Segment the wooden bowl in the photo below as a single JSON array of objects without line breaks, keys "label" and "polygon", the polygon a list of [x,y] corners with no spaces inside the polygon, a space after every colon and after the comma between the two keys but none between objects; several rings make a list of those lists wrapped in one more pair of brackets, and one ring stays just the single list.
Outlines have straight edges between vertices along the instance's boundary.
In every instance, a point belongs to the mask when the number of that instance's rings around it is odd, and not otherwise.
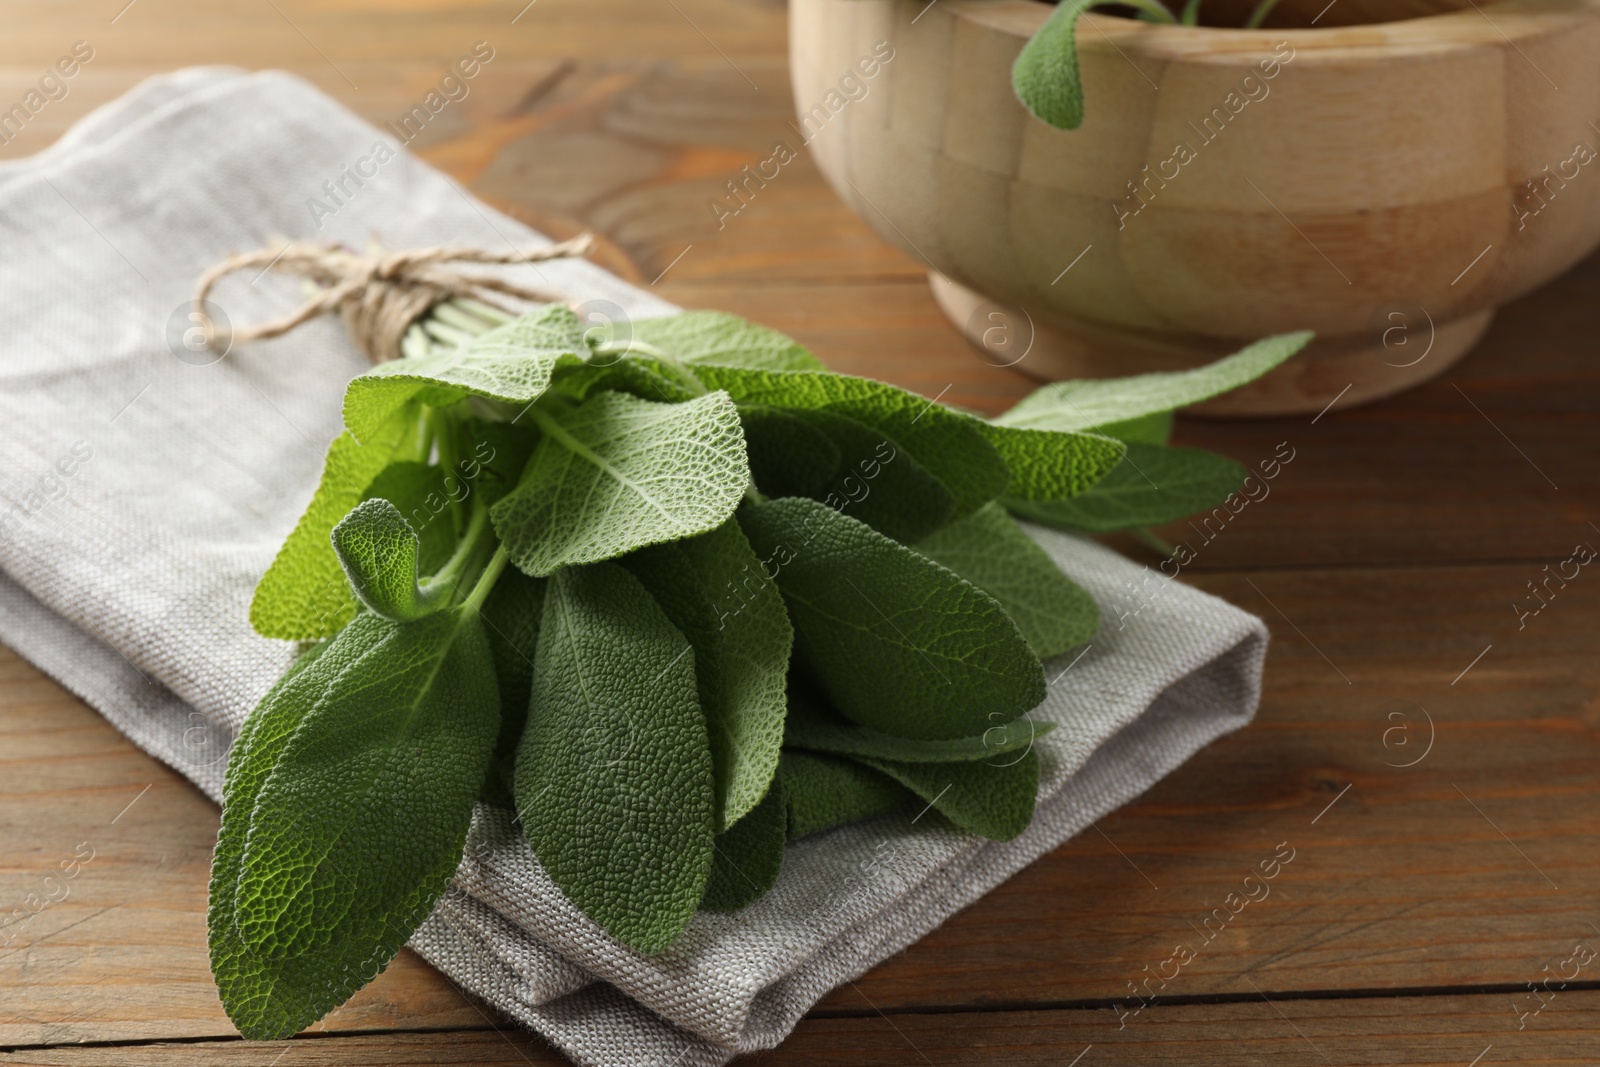
[{"label": "wooden bowl", "polygon": [[[791,58],[800,132],[837,193],[886,238],[928,264],[937,300],[986,357],[1043,378],[1103,377],[1196,366],[1267,334],[1306,328],[1319,332],[1311,350],[1258,383],[1197,409],[1212,415],[1290,415],[1387,396],[1439,374],[1477,343],[1498,307],[1566,270],[1600,243],[1600,0],[1284,0],[1264,30],[1163,26],[1091,12],[1078,27],[1087,119],[1078,131],[1057,130],[1030,116],[1013,96],[1009,72],[1018,51],[1053,9],[1034,0],[791,0]],[[1207,14],[1241,21],[1254,0],[1207,0]]]}]

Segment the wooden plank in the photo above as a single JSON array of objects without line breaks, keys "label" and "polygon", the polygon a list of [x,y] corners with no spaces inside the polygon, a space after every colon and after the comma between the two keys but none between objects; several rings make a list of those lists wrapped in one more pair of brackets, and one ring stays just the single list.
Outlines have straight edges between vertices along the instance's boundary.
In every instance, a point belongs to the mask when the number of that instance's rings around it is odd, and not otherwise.
[{"label": "wooden plank", "polygon": [[[1264,499],[1206,532],[1166,529],[1199,551],[1187,576],[1267,618],[1276,635],[1258,724],[1210,748],[1142,799],[1030,868],[920,943],[833,995],[767,1063],[1065,1063],[1091,1043],[1093,1063],[1325,1062],[1294,1027],[1339,1063],[1468,1063],[1490,1043],[1511,1059],[1588,1062],[1595,993],[1569,990],[1519,1032],[1512,998],[1592,935],[1596,822],[1596,584],[1587,571],[1519,631],[1512,605],[1598,521],[1594,286],[1597,259],[1505,310],[1483,347],[1439,383],[1389,402],[1316,420],[1181,424],[1178,437],[1257,464],[1284,440],[1297,452]],[[726,308],[794,333],[842,371],[870,374],[982,411],[999,411],[1034,386],[1024,375],[987,364],[939,316],[915,260],[888,247],[833,196],[802,145],[776,178],[728,201],[725,186],[792,136],[781,5],[717,0],[646,6],[631,0],[542,0],[513,26],[517,4],[419,2],[382,12],[352,1],[220,9],[196,0],[142,0],[111,23],[122,0],[90,19],[32,10],[11,11],[0,56],[0,104],[15,99],[72,39],[93,39],[98,57],[0,156],[35,152],[88,110],[156,71],[194,61],[290,66],[380,125],[407,111],[472,40],[491,40],[497,59],[412,147],[499,204],[556,234],[598,228],[608,266],[688,306]],[[0,952],[0,1046],[195,1038],[196,1044],[20,1051],[9,1063],[564,1062],[533,1035],[483,1030],[485,1013],[408,953],[351,1003],[293,1045],[237,1043],[215,999],[205,953],[204,902],[215,807],[39,674],[6,653],[0,660],[0,914],[37,897],[80,842],[96,850],[60,900],[25,922]],[[1442,986],[1500,987],[1498,994],[1154,1006],[1119,1031],[1111,1003],[1166,964],[1180,940],[1196,951],[1162,997],[1314,996],[1338,988],[1388,993]],[[1222,920],[1213,912],[1284,841],[1296,850],[1263,897]]]},{"label": "wooden plank", "polygon": [[[1533,1001],[1528,993],[1505,992],[1368,999],[1284,1000],[1268,990],[1231,1003],[1153,1006],[1126,1018],[1113,1008],[1018,1012],[915,1014],[863,1010],[850,1017],[804,1020],[778,1049],[734,1060],[739,1065],[830,1067],[898,1067],[902,1065],[1053,1067],[1270,1064],[1274,1067],[1316,1067],[1333,1062],[1348,1067],[1464,1067],[1499,1063],[1588,1064],[1600,1039],[1600,993],[1590,988],[1559,989],[1553,984],[1540,1014],[1518,1017]],[[465,1031],[309,1037],[286,1042],[211,1041],[129,1047],[53,1048],[0,1054],[5,1067],[158,1067],[206,1064],[221,1067],[408,1067],[419,1064],[556,1065],[567,1062],[536,1036],[520,1031]]]},{"label": "wooden plank", "polygon": [[735,1062],[820,1067],[934,1063],[944,1067],[984,1067],[998,1062],[1016,1067],[1138,1067],[1254,1064],[1287,1067],[1427,1065],[1431,1067],[1475,1067],[1476,1063],[1591,1063],[1600,1032],[1600,995],[1590,990],[1568,990],[1546,995],[1549,1005],[1518,1031],[1514,1005],[1525,1011],[1532,998],[1507,992],[1493,994],[1280,1001],[1268,985],[1261,996],[1242,981],[1238,986],[1250,999],[1232,1003],[1150,1007],[1132,1017],[1113,1009],[904,1015],[871,1013],[848,1019],[806,1020],[777,1051]]},{"label": "wooden plank", "polygon": [[[885,1010],[1057,1005],[1126,997],[1184,943],[1195,954],[1167,994],[1208,997],[1237,991],[1239,973],[1281,992],[1526,982],[1573,939],[1592,936],[1593,857],[1600,846],[1594,680],[1584,658],[1600,622],[1600,583],[1576,581],[1520,632],[1505,604],[1529,570],[1521,566],[1205,576],[1203,586],[1272,618],[1276,632],[1260,722],[1206,750],[1140,800],[1032,866],[928,937],[858,980],[859,991]],[[82,840],[98,849],[64,901],[40,914],[26,944],[0,960],[3,1044],[228,1034],[210,984],[204,944],[205,883],[216,809],[29,668],[7,656],[0,687],[5,803],[0,821],[6,899],[22,899]],[[333,1030],[475,1024],[480,1018],[441,981],[408,958],[324,1025]],[[1295,852],[1258,901],[1238,907],[1227,900],[1284,843]],[[1433,748],[1417,766],[1399,769],[1427,744],[1422,708],[1438,730]],[[856,1010],[849,986],[824,1001],[823,1011]],[[1449,683],[1490,642],[1495,645],[1455,687]],[[152,789],[114,825],[109,821],[150,782]]]},{"label": "wooden plank", "polygon": [[[1278,990],[1379,989],[1524,981],[1572,939],[1599,935],[1589,903],[1599,887],[1592,862],[1600,846],[1600,720],[1588,650],[1600,625],[1600,583],[1585,573],[1520,632],[1509,605],[1529,567],[1207,575],[1198,584],[1268,618],[1274,632],[1262,709],[1255,725],[1210,747],[1138,800],[1027,869],[904,953],[859,979],[860,991],[881,1007],[1067,1003],[1128,995],[1184,945],[1196,956],[1171,983],[1168,995],[1217,995],[1236,988],[1240,973]],[[1227,903],[1282,841],[1296,856],[1249,905]],[[856,995],[844,988],[823,1001],[824,1011],[850,1007]],[[1490,644],[1494,646],[1453,686],[1452,681]]]},{"label": "wooden plank", "polygon": [[[341,69],[360,61],[449,60],[459,45],[487,39],[499,52],[522,58],[701,55],[717,58],[719,48],[740,65],[750,56],[783,54],[785,12],[781,5],[730,0],[675,0],[675,4],[641,4],[631,0],[541,0],[534,6],[502,0],[442,0],[382,5],[363,0],[317,3],[312,0],[280,0],[264,5],[217,5],[198,0],[115,0],[90,11],[22,7],[8,13],[4,55],[11,64],[45,64],[76,40],[89,39],[108,63],[135,62],[165,69],[203,62],[257,67],[321,61]],[[361,92],[363,83],[354,78],[349,92]]]},{"label": "wooden plank", "polygon": [[12,1067],[155,1067],[190,1064],[223,1067],[449,1067],[457,1065],[476,1067],[560,1067],[570,1062],[533,1033],[508,1026],[499,1030],[486,1029],[420,1033],[400,1032],[369,1035],[304,1035],[290,1041],[260,1042],[221,1040],[83,1049],[55,1048],[0,1053],[0,1063]]}]

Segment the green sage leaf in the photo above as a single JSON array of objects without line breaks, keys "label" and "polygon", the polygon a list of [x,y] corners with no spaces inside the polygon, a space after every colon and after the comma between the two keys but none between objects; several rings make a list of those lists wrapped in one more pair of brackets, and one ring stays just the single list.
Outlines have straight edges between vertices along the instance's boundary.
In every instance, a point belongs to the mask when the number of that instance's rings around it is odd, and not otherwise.
[{"label": "green sage leaf", "polygon": [[400,416],[374,429],[364,445],[348,432],[341,433],[329,447],[321,478],[311,501],[254,591],[250,611],[251,625],[263,636],[293,640],[307,640],[333,636],[356,615],[357,605],[330,539],[332,528],[362,500],[369,485],[414,440],[414,421]]},{"label": "green sage leaf", "polygon": [[1058,500],[1084,492],[1104,478],[1121,460],[1126,449],[1123,443],[1113,438],[1096,434],[1047,431],[979,423],[984,433],[1011,471],[1006,493],[1011,496],[1031,500]]},{"label": "green sage leaf", "polygon": [[785,691],[793,634],[779,589],[763,574],[760,562],[736,522],[731,519],[705,535],[648,547],[622,557],[620,561],[649,591],[669,619],[692,645],[699,700],[708,729],[716,783],[716,826],[721,832],[739,821],[765,796],[775,773],[783,737],[787,700]]},{"label": "green sage leaf", "polygon": [[410,621],[438,611],[449,603],[453,589],[447,584],[431,584],[425,589],[419,585],[418,572],[420,539],[399,510],[386,499],[368,499],[351,511],[332,531],[332,541],[356,597],[378,615],[394,621]]},{"label": "green sage leaf", "polygon": [[782,409],[757,405],[740,410],[756,487],[769,496],[805,496],[821,501],[899,541],[912,542],[948,523],[955,511],[955,499],[945,487],[884,432],[828,410]]},{"label": "green sage leaf", "polygon": [[744,907],[763,896],[777,881],[784,854],[788,823],[788,808],[781,781],[773,781],[772,787],[758,805],[731,827],[715,836],[712,864],[701,906],[713,910],[732,910]]},{"label": "green sage leaf", "polygon": [[1038,789],[1038,756],[1031,747],[1021,752],[1001,756],[989,761],[940,764],[890,761],[868,757],[854,758],[894,779],[962,829],[998,841],[1009,841],[1026,829],[1031,820]]},{"label": "green sage leaf", "polygon": [[387,966],[442,894],[459,861],[475,796],[496,731],[498,712],[484,640],[475,616],[452,610],[406,625],[361,614],[331,641],[303,657],[253,713],[229,758],[222,828],[213,865],[208,921],[213,971],[226,1010],[246,1038],[279,1040],[297,1032],[340,1004]]},{"label": "green sage leaf", "polygon": [[618,564],[600,564],[559,570],[548,585],[536,660],[532,704],[516,764],[516,801],[526,836],[541,864],[572,901],[616,939],[640,951],[654,952],[671,943],[688,923],[702,898],[712,858],[715,782],[705,720],[699,706],[692,649],[640,582]]},{"label": "green sage leaf", "polygon": [[605,561],[643,546],[707,532],[726,521],[742,498],[750,479],[737,411],[726,393],[714,393],[683,404],[658,404],[620,393],[606,392],[559,416],[532,410],[543,433],[517,487],[491,509],[495,529],[516,565],[533,576],[546,576],[566,565]]},{"label": "green sage leaf", "polygon": [[1058,568],[1052,559],[1024,532],[999,504],[988,505],[977,513],[948,526],[917,544],[917,550],[952,570],[996,599],[1016,624],[1040,658],[1049,658],[1091,640],[1098,629],[1100,615],[1093,599]]},{"label": "green sage leaf", "polygon": [[739,412],[746,442],[752,478],[761,492],[772,497],[805,496],[819,499],[831,489],[842,462],[841,450],[818,425],[804,417],[805,412],[758,404],[740,405]]},{"label": "green sage leaf", "polygon": [[815,501],[792,497],[747,507],[739,513],[744,530],[785,597],[796,636],[795,658],[847,719],[884,732],[919,738],[961,738],[1016,718],[1042,701],[1046,690],[1041,663],[1016,625],[991,596],[934,561]]},{"label": "green sage leaf", "polygon": [[848,758],[786,749],[782,756],[779,773],[788,810],[788,833],[790,838],[798,838],[827,829],[902,809],[915,800],[916,795],[887,775]]},{"label": "green sage leaf", "polygon": [[889,384],[868,379],[821,372],[765,371],[705,365],[695,371],[710,388],[726,389],[740,405],[756,404],[787,408],[823,410],[850,418],[874,428],[901,447],[949,490],[956,500],[956,515],[968,514],[1005,492],[1012,475],[985,433],[986,423]]},{"label": "green sage leaf", "polygon": [[465,498],[461,486],[436,466],[417,461],[396,461],[383,469],[363,493],[363,501],[382,500],[391,503],[405,518],[418,537],[417,570],[419,575],[430,575],[443,566],[455,551],[461,531],[460,500]]},{"label": "green sage leaf", "polygon": [[514,809],[514,773],[516,752],[527,720],[532,690],[532,679],[547,580],[527,576],[512,566],[500,575],[483,608],[482,619],[489,644],[502,709],[500,731],[481,798],[500,807]]},{"label": "green sage leaf", "polygon": [[[1018,99],[1038,118],[1058,128],[1077,129],[1083,120],[1084,97],[1076,45],[1076,24],[1084,12],[1095,6],[1111,6],[1112,0],[1061,0],[1051,17],[1025,46],[1014,63],[1012,73],[1013,88]],[[1172,23],[1178,21],[1161,0],[1117,0],[1121,5],[1137,8],[1143,21]]]},{"label": "green sage leaf", "polygon": [[279,959],[323,950],[353,937],[394,954],[420,923],[453,876],[498,729],[499,711],[488,648],[476,613],[458,608],[404,624],[362,617],[334,640],[362,647],[359,657],[326,685],[285,746],[255,801],[239,875],[235,920],[244,943],[260,956]]},{"label": "green sage leaf", "polygon": [[443,408],[471,395],[518,405],[530,404],[549,388],[552,376],[559,367],[584,367],[589,351],[580,321],[565,305],[550,305],[483,334],[464,346],[429,356],[396,360],[382,364],[349,382],[343,405],[344,422],[357,439],[365,441],[399,411],[415,402]]},{"label": "green sage leaf", "polygon": [[1095,432],[1130,443],[1141,443],[1163,445],[1168,443],[1173,429],[1174,411],[1157,412],[1127,420],[1097,427]]},{"label": "green sage leaf", "polygon": [[910,543],[947,524],[957,510],[953,494],[903,447],[884,432],[828,410],[796,410],[792,414],[815,425],[831,439],[841,457],[824,493],[807,494],[896,540]]},{"label": "green sage leaf", "polygon": [[1049,19],[1023,47],[1012,67],[1012,79],[1015,95],[1034,116],[1060,129],[1076,129],[1083,123],[1084,101],[1076,44],[1076,28],[1079,17],[1101,0],[1060,0]]},{"label": "green sage leaf", "polygon": [[605,354],[594,357],[593,362],[581,367],[558,367],[553,379],[553,389],[562,395],[581,401],[603,390],[625,392],[647,400],[671,403],[688,401],[707,392],[704,387],[686,367],[639,354],[616,355]]},{"label": "green sage leaf", "polygon": [[782,333],[730,314],[714,311],[688,311],[673,316],[635,321],[612,330],[613,340],[627,334],[688,364],[708,364],[764,370],[820,370],[825,366],[808,350]]},{"label": "green sage leaf", "polygon": [[1063,381],[1044,386],[992,421],[995,425],[1015,428],[1075,432],[1104,428],[1109,433],[1116,424],[1182,408],[1218,396],[1260,378],[1303,349],[1315,335],[1304,331],[1268,337],[1212,364],[1187,371],[1157,373],[1117,379]]},{"label": "green sage leaf", "polygon": [[909,763],[942,763],[992,760],[1004,764],[1006,754],[1027,750],[1039,738],[1054,729],[1054,724],[1023,718],[993,727],[976,736],[941,740],[909,738],[883,733],[850,723],[807,694],[792,693],[784,740],[786,749],[802,749],[844,756],[876,758]]},{"label": "green sage leaf", "polygon": [[1055,526],[1090,532],[1105,532],[1164,524],[1217,506],[1240,489],[1248,472],[1233,460],[1199,449],[1130,444],[1127,459],[1102,482],[1087,493],[1068,500],[1045,502],[1006,500],[1006,506],[1022,517]]}]

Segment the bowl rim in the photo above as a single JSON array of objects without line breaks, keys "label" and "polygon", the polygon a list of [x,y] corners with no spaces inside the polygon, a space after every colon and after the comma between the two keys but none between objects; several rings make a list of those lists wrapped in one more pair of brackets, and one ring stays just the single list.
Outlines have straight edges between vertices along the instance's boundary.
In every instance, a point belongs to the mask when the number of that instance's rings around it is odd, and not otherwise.
[{"label": "bowl rim", "polygon": [[[1411,45],[1428,49],[1491,42],[1500,46],[1552,31],[1551,21],[1565,16],[1575,21],[1600,14],[1600,0],[1491,0],[1455,10],[1391,21],[1342,25],[1248,29],[1241,27],[1185,26],[1150,22],[1102,11],[1088,11],[1082,16],[1101,29],[1116,35],[1118,45],[1135,38],[1148,45],[1173,45],[1176,53],[1202,45],[1232,46],[1261,41],[1264,32],[1292,44],[1352,51],[1391,52]],[[1028,38],[1057,6],[1040,0],[943,0],[954,16],[1009,36]],[[1026,14],[1038,18],[1030,29],[1024,25]],[[997,17],[1000,8],[1008,8],[1010,17]],[[1505,25],[1491,18],[1497,14],[1506,17]]]}]

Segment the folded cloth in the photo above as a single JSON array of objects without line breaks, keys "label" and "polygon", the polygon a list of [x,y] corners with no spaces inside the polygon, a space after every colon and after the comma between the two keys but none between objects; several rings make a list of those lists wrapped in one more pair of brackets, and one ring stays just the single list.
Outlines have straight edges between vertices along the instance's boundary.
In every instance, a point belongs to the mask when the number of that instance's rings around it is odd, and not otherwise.
[{"label": "folded cloth", "polygon": [[[251,591],[310,497],[326,446],[339,430],[343,383],[367,366],[334,317],[313,322],[278,340],[242,346],[216,361],[181,344],[195,277],[219,258],[286,236],[399,249],[438,244],[531,248],[546,239],[482,204],[306,83],[283,74],[200,68],[155,79],[92,115],[38,157],[0,164],[0,432],[0,638],[98,709],[140,746],[219,798],[229,743],[248,713],[292,659],[294,646],[256,636],[247,621]],[[1248,722],[1257,703],[1267,635],[1261,620],[1078,538],[1033,528],[1032,535],[1100,604],[1104,621],[1092,645],[1047,664],[1050,694],[1034,716],[1058,727],[1040,740],[1040,801],[1030,829],[1009,843],[972,838],[937,820],[890,815],[803,839],[790,847],[776,888],[739,913],[701,913],[672,948],[647,958],[612,941],[557,891],[504,811],[479,806],[455,884],[411,944],[462,987],[544,1034],[579,1064],[692,1067],[778,1044],[817,999],[923,935],[1037,857],[1142,792],[1211,740]],[[585,300],[609,301],[634,319],[675,313],[676,308],[583,261],[512,267],[520,280]],[[259,322],[288,310],[302,295],[289,278],[242,274],[224,281],[214,298],[235,324]]]}]

